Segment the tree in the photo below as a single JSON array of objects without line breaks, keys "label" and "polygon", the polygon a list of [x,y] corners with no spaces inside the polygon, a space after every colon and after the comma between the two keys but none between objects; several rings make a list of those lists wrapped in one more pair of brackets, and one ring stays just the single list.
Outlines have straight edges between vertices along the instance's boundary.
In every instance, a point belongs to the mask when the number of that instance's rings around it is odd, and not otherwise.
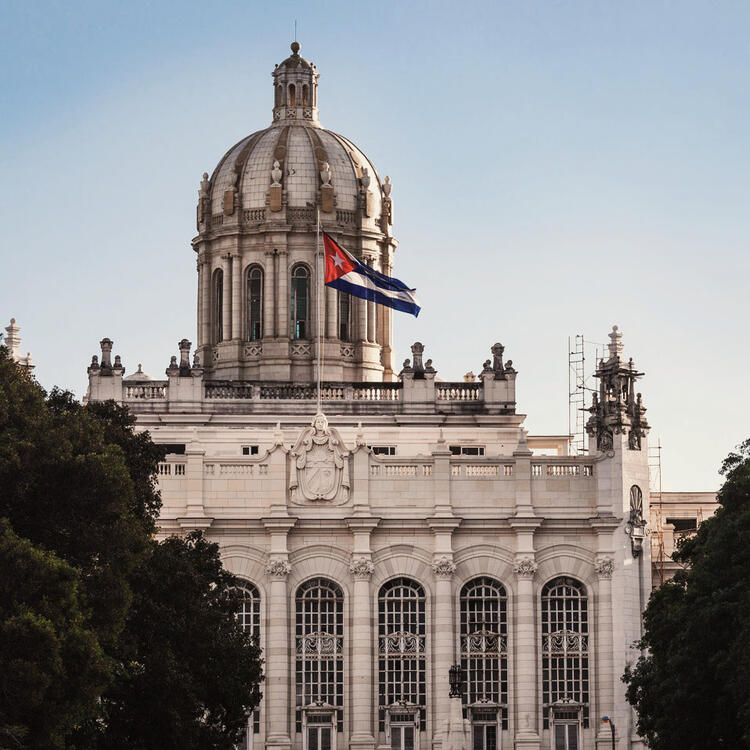
[{"label": "tree", "polygon": [[0,747],[63,747],[65,733],[89,715],[97,697],[108,681],[108,667],[95,633],[86,627],[78,595],[79,576],[76,570],[53,554],[35,549],[31,543],[18,537],[4,520],[0,520],[0,664]]},{"label": "tree", "polygon": [[647,652],[632,669],[627,669],[623,678],[627,685],[627,699],[638,712],[638,730],[653,750],[708,750],[715,748],[738,750],[750,747],[750,553],[750,439],[724,460],[721,471],[726,479],[718,494],[720,507],[713,517],[703,522],[696,535],[681,544],[674,557],[688,567],[653,593],[644,615],[644,635],[639,647]]},{"label": "tree", "polygon": [[133,579],[133,598],[122,640],[121,668],[114,682],[102,697],[102,720],[89,727],[90,735],[80,746],[113,749],[232,750],[242,737],[249,713],[260,701],[261,662],[259,649],[236,619],[241,600],[237,588],[239,581],[222,567],[217,545],[208,543],[199,531],[190,533],[185,540],[173,537],[152,545],[150,557],[138,569]]}]

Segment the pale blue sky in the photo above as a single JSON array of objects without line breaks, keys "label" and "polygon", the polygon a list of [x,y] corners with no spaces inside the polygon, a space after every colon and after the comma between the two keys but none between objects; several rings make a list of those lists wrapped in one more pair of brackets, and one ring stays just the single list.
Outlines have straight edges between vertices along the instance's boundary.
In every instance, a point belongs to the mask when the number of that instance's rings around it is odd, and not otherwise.
[{"label": "pale blue sky", "polygon": [[304,55],[319,66],[321,122],[355,141],[394,183],[398,276],[418,287],[424,310],[418,320],[399,314],[395,331],[399,362],[418,339],[445,380],[479,368],[498,339],[518,370],[518,404],[533,434],[567,431],[567,336],[579,333],[602,342],[614,322],[624,331],[626,351],[647,374],[641,385],[654,440],[663,440],[664,489],[707,490],[718,487],[717,467],[725,453],[750,434],[748,257],[750,90],[750,2],[379,2],[31,2],[0,2],[4,41],[0,51],[0,220],[2,224],[1,326],[15,315],[43,386],[58,384],[83,395],[86,367],[102,336],[110,336],[129,373],[142,361],[145,371],[160,378],[183,335],[195,341],[195,266],[192,248],[197,182],[240,137],[269,124],[272,99],[270,72],[287,54],[295,17]]}]

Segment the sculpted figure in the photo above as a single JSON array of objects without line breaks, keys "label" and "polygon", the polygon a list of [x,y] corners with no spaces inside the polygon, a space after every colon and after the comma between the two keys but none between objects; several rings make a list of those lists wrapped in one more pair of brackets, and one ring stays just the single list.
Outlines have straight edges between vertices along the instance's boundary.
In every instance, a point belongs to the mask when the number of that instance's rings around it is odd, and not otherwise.
[{"label": "sculpted figure", "polygon": [[320,172],[320,176],[323,186],[325,187],[330,185],[331,175],[331,171],[328,162],[323,162],[323,164]]},{"label": "sculpted figure", "polygon": [[275,160],[271,172],[272,182],[273,186],[279,186],[282,176],[282,171],[280,167],[280,162],[277,160]]}]

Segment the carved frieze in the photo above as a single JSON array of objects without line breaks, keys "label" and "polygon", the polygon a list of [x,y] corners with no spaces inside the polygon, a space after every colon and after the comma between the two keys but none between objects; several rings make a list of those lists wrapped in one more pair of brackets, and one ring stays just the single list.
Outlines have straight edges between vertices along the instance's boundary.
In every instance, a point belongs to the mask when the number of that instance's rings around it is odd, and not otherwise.
[{"label": "carved frieze", "polygon": [[284,559],[278,558],[270,561],[266,567],[266,573],[270,576],[278,578],[285,578],[291,571],[291,565]]},{"label": "carved frieze", "polygon": [[599,578],[610,579],[613,573],[615,564],[613,559],[610,557],[603,557],[597,559],[594,566]]},{"label": "carved frieze", "polygon": [[537,565],[533,559],[529,557],[525,557],[516,561],[513,567],[515,573],[520,577],[533,577],[537,569]]},{"label": "carved frieze", "polygon": [[439,578],[450,578],[455,572],[456,566],[449,556],[443,556],[438,558],[431,564],[435,575]]},{"label": "carved frieze", "polygon": [[350,572],[355,579],[362,580],[369,580],[374,572],[374,564],[367,558],[363,557],[359,557],[352,560],[349,568]]}]

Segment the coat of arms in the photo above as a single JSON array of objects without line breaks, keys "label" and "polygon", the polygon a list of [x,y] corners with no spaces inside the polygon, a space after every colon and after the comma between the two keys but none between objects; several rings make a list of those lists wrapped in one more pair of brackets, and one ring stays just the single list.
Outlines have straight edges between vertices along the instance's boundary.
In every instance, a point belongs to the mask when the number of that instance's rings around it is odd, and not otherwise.
[{"label": "coat of arms", "polygon": [[337,431],[329,427],[325,414],[317,413],[310,426],[304,429],[291,452],[292,466],[290,488],[292,501],[307,500],[347,500],[350,486],[349,477],[348,454]]}]

